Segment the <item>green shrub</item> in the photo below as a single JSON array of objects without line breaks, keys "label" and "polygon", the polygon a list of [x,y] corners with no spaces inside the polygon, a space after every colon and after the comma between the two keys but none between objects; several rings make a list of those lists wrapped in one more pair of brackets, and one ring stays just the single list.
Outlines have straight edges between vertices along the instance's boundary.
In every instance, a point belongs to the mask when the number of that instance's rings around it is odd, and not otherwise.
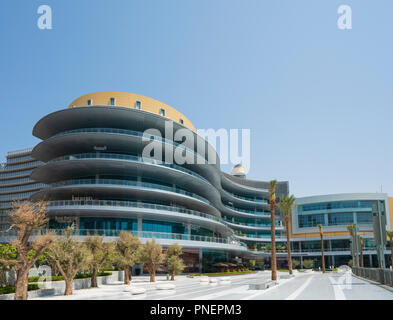
[{"label": "green shrub", "polygon": [[[4,287],[0,288],[0,295],[3,294],[7,294],[14,293],[15,291],[15,286],[6,286],[8,287]],[[36,290],[40,289],[39,288],[38,284],[29,284],[28,287],[28,291]]]},{"label": "green shrub", "polygon": [[[80,274],[76,275],[75,279],[82,279],[89,278],[93,275],[89,273],[83,273],[85,274]],[[51,276],[51,281],[60,281],[64,280],[63,276]],[[108,276],[113,274],[110,272],[100,272],[96,274],[99,277],[104,276]],[[38,282],[39,278],[38,276],[34,277],[30,277],[28,278],[28,282]],[[44,281],[46,281],[45,279]]]},{"label": "green shrub", "polygon": [[108,271],[123,271],[123,269],[118,267],[113,267],[109,268],[104,268],[100,269],[101,272]]},{"label": "green shrub", "polygon": [[294,269],[298,268],[300,264],[300,261],[295,259],[292,259],[292,265]]},{"label": "green shrub", "polygon": [[307,259],[303,260],[303,267],[307,269],[309,269],[313,267],[314,261],[310,259]]}]

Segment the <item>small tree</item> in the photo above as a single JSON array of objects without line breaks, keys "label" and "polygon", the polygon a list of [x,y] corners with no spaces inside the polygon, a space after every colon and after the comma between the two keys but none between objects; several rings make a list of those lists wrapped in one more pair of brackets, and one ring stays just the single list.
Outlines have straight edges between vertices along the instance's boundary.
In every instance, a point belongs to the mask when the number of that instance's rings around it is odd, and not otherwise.
[{"label": "small tree", "polygon": [[[9,244],[0,244],[0,259],[12,260],[16,260],[16,253],[17,251],[15,247]],[[11,272],[13,267],[13,265],[7,265],[0,263],[0,287],[5,287],[9,285],[9,283],[7,279],[7,273]]]},{"label": "small tree", "polygon": [[141,248],[142,245],[139,239],[129,232],[123,231],[120,234],[115,246],[116,251],[114,257],[116,264],[124,268],[124,283],[129,284],[132,279],[132,274],[130,269],[133,265],[137,263]]},{"label": "small tree", "polygon": [[295,270],[300,264],[299,260],[292,259],[292,265]]},{"label": "small tree", "polygon": [[89,269],[92,274],[91,281],[91,287],[98,287],[97,282],[97,275],[99,270],[108,260],[109,256],[114,250],[114,245],[111,241],[106,243],[103,242],[103,236],[87,236],[84,242],[87,248],[90,252],[91,259],[89,259]]},{"label": "small tree", "polygon": [[162,247],[160,244],[156,243],[154,237],[151,242],[147,241],[143,246],[142,251],[141,249],[140,259],[147,269],[150,274],[150,282],[155,282],[155,278],[156,272],[161,264],[163,263],[164,259],[164,255],[162,252]]},{"label": "small tree", "polygon": [[4,266],[13,266],[16,273],[15,291],[14,300],[26,300],[28,296],[28,274],[30,269],[35,263],[47,248],[51,245],[54,240],[54,236],[51,232],[41,236],[36,236],[32,242],[30,238],[32,235],[33,231],[45,225],[48,221],[46,213],[46,202],[41,201],[37,203],[25,202],[17,202],[13,203],[13,210],[9,215],[10,227],[7,231],[16,229],[17,239],[11,243],[16,250],[16,257],[0,258],[0,263]]},{"label": "small tree", "polygon": [[303,259],[303,267],[307,269],[308,269],[312,268],[314,263],[313,260],[309,259],[305,259],[304,261]]},{"label": "small tree", "polygon": [[88,269],[89,263],[91,256],[89,251],[86,247],[84,243],[77,242],[77,240],[73,238],[72,233],[75,227],[72,225],[65,230],[65,236],[58,239],[55,242],[49,250],[48,255],[48,260],[55,265],[57,269],[64,278],[66,286],[64,295],[72,295],[73,291],[72,284],[75,277],[80,271]]},{"label": "small tree", "polygon": [[171,274],[171,280],[174,281],[175,279],[175,275],[179,274],[183,271],[185,267],[183,263],[183,261],[180,256],[182,255],[182,247],[179,245],[175,243],[168,247],[165,256],[167,267],[168,272]]}]

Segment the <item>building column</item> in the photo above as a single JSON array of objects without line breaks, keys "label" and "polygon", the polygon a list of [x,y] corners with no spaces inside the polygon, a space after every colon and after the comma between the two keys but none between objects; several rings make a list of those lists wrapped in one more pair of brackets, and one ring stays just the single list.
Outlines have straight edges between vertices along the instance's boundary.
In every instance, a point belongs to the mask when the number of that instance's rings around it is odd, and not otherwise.
[{"label": "building column", "polygon": [[199,250],[199,273],[202,273],[203,271],[203,266],[202,264],[203,252],[201,248]]},{"label": "building column", "polygon": [[335,266],[335,257],[336,256],[332,255],[332,264],[334,268]]},{"label": "building column", "polygon": [[137,224],[138,237],[139,236],[139,232],[142,232],[142,219],[143,218],[139,217],[137,219],[138,226]]},{"label": "building column", "polygon": [[191,224],[189,223],[187,223],[187,231],[188,239],[191,240]]}]

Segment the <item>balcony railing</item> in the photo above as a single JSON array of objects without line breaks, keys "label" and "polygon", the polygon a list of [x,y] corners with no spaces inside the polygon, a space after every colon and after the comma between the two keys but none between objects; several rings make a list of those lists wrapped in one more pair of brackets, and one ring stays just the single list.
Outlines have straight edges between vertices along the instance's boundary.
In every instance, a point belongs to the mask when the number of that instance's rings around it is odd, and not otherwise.
[{"label": "balcony railing", "polygon": [[195,198],[208,204],[210,204],[210,201],[194,193],[183,190],[185,189],[171,187],[159,184],[129,180],[107,179],[72,179],[51,184],[49,188],[44,190],[50,190],[51,187],[55,187],[83,185],[100,185],[131,186],[168,191],[189,196]]},{"label": "balcony railing", "polygon": [[[240,246],[246,248],[247,246],[243,243],[234,239],[230,238],[224,238],[195,235],[172,233],[159,232],[127,230],[101,229],[75,229],[72,233],[73,236],[95,236],[118,237],[122,231],[127,231],[131,233],[135,236],[142,239],[166,239],[173,240],[196,241],[215,243],[233,245]],[[53,233],[57,236],[64,236],[67,229],[39,229],[33,231],[31,235],[36,236],[43,235],[49,232]],[[16,231],[12,230],[8,232],[6,231],[0,231],[0,238],[9,237],[16,237]]]},{"label": "balcony railing", "polygon": [[190,170],[175,164],[172,164],[157,160],[152,158],[148,158],[134,155],[118,154],[108,153],[85,153],[83,154],[78,154],[70,155],[59,157],[49,161],[49,163],[54,162],[69,160],[97,159],[125,160],[130,161],[143,163],[157,165],[171,168],[189,174],[198,178],[210,184],[210,182],[206,179],[200,175]]},{"label": "balcony railing", "polygon": [[270,212],[260,211],[255,211],[244,209],[239,208],[230,206],[226,204],[224,204],[225,207],[232,210],[237,212],[251,214],[256,216],[256,218],[261,217],[271,218],[270,217]]},{"label": "balcony railing", "polygon": [[270,203],[265,199],[264,199],[256,197],[248,197],[239,195],[228,191],[224,189],[223,190],[224,192],[229,195],[238,199],[244,200],[247,201],[254,202],[262,204],[264,204],[268,205]]},{"label": "balcony railing", "polygon": [[149,134],[145,134],[142,132],[131,130],[122,129],[108,128],[84,128],[80,129],[76,129],[72,130],[64,131],[53,136],[54,137],[66,135],[70,134],[85,133],[101,133],[120,134],[129,135],[137,137],[145,137],[151,140],[161,141],[161,142],[173,145],[179,148],[183,149],[192,153],[203,161],[200,163],[207,163],[207,161],[202,157],[193,149],[189,148],[182,144],[162,137]]},{"label": "balcony railing", "polygon": [[50,201],[47,206],[49,210],[53,207],[81,206],[100,206],[119,207],[142,208],[158,210],[162,210],[193,215],[205,218],[219,222],[224,224],[223,219],[212,215],[197,211],[183,208],[179,207],[170,206],[155,204],[144,203],[129,201],[102,200],[87,200],[83,201],[79,200],[60,200],[56,201]]}]

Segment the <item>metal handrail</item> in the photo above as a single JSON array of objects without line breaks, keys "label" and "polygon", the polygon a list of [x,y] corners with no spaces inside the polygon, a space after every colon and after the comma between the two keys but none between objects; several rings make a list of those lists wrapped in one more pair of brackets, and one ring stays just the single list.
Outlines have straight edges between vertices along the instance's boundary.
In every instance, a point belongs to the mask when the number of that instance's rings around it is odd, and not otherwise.
[{"label": "metal handrail", "polygon": [[131,201],[105,200],[59,200],[55,201],[50,201],[47,206],[48,210],[52,207],[73,206],[114,206],[140,208],[146,208],[160,210],[164,210],[173,212],[184,213],[202,217],[217,221],[218,222],[224,223],[223,219],[215,216],[198,211],[179,207],[169,206],[164,205],[143,203]]},{"label": "metal handrail", "polygon": [[[194,241],[198,241],[216,243],[237,245],[239,246],[246,247],[246,245],[230,237],[226,238],[212,237],[207,236],[195,235],[172,233],[145,231],[126,230],[106,229],[74,229],[72,233],[73,236],[84,236],[95,235],[111,237],[118,237],[122,231],[127,231],[131,233],[139,238],[146,239],[153,239],[151,238],[160,239],[185,240]],[[31,236],[38,236],[46,234],[51,232],[58,236],[64,236],[67,229],[37,229],[32,232]],[[12,229],[11,231],[0,231],[0,237],[14,237],[17,235],[16,231]]]},{"label": "metal handrail", "polygon": [[51,160],[47,163],[69,160],[97,159],[125,160],[144,163],[163,166],[167,167],[187,173],[191,175],[199,178],[210,184],[210,182],[206,179],[200,175],[188,169],[182,167],[178,165],[164,162],[156,159],[133,155],[118,154],[110,153],[84,153],[80,154],[77,154],[62,156]]},{"label": "metal handrail", "polygon": [[57,187],[79,185],[115,185],[134,186],[168,191],[186,195],[195,198],[204,202],[210,205],[210,201],[201,196],[183,189],[166,186],[159,184],[129,180],[107,179],[71,179],[50,184],[50,186],[44,190],[48,190],[52,187]]}]

